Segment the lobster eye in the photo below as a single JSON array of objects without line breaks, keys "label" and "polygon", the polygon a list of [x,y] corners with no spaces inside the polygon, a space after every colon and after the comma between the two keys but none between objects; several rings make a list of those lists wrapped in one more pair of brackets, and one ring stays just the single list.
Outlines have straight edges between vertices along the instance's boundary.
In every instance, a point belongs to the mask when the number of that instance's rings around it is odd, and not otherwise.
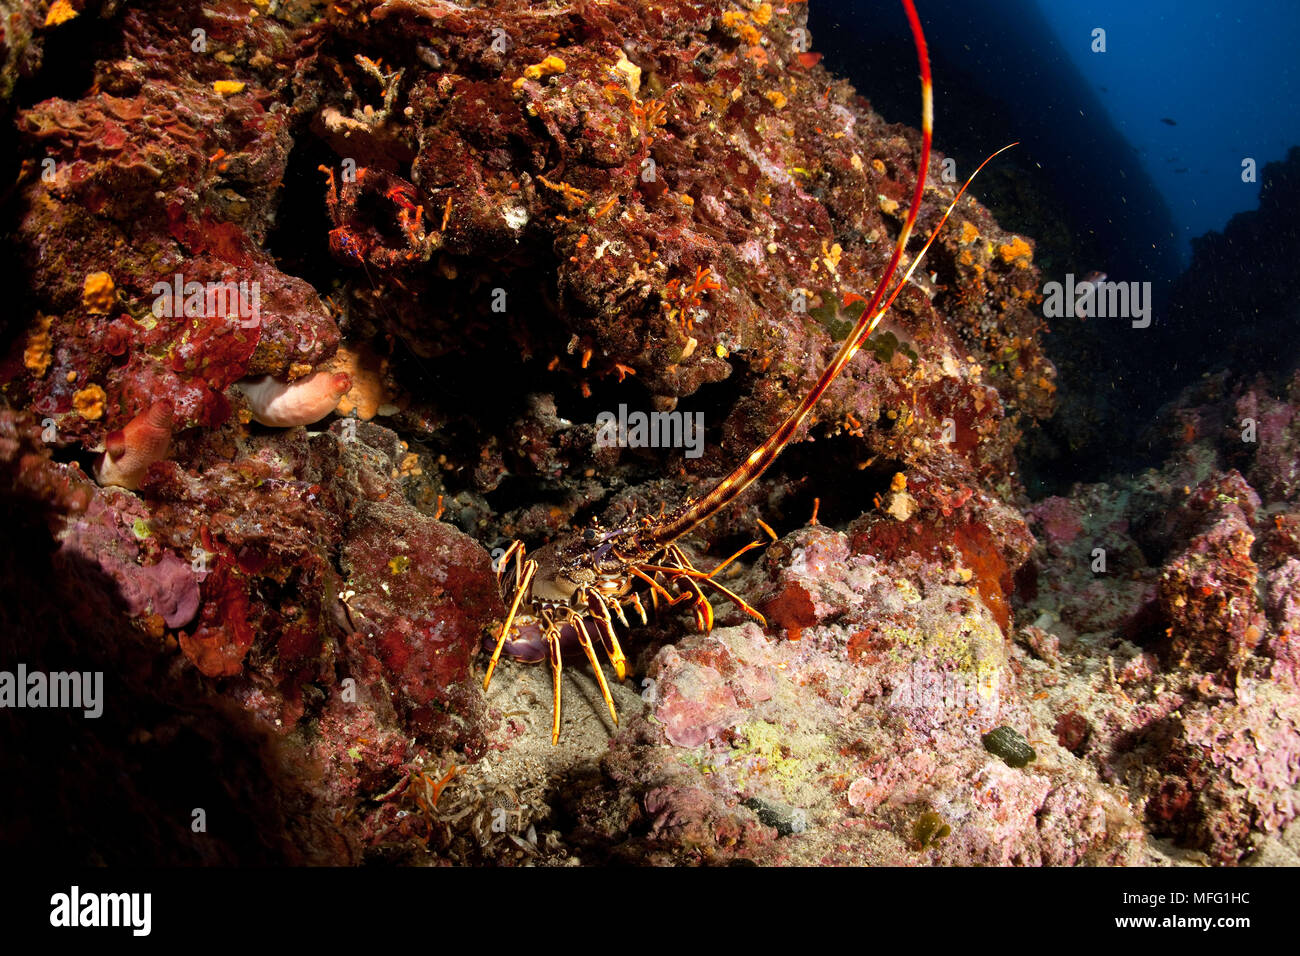
[{"label": "lobster eye", "polygon": [[584,539],[588,541],[593,541],[596,537],[596,530],[589,528],[584,530],[583,535]]}]

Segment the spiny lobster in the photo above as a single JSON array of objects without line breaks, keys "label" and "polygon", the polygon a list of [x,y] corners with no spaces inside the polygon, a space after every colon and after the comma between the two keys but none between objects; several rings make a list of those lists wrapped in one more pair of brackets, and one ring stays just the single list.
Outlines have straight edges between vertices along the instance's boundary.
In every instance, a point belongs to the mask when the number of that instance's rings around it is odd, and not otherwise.
[{"label": "spiny lobster", "polygon": [[512,658],[533,663],[549,658],[553,675],[553,745],[560,736],[562,648],[576,643],[586,653],[615,724],[619,718],[594,646],[599,640],[620,681],[626,676],[626,661],[613,626],[614,619],[627,628],[624,606],[630,606],[645,625],[647,618],[640,594],[648,593],[655,608],[662,597],[670,606],[692,601],[698,630],[708,632],[713,626],[713,609],[703,589],[710,588],[765,625],[762,615],[715,579],[715,574],[758,543],[751,544],[707,573],[695,567],[675,541],[723,509],[764,473],[790,441],[824,393],[878,325],[927,252],[970,183],[989,161],[1016,143],[1003,147],[984,160],[959,191],[891,294],[885,294],[898,269],[921,206],[931,152],[933,107],[931,74],[926,40],[912,0],[902,0],[917,51],[922,89],[922,142],[918,175],[905,221],[889,262],[870,301],[836,355],[801,402],[765,441],[710,491],[657,518],[643,516],[630,526],[608,529],[595,525],[560,538],[527,556],[522,542],[514,541],[497,562],[497,579],[508,610],[497,637],[483,685],[486,691],[508,640]]}]

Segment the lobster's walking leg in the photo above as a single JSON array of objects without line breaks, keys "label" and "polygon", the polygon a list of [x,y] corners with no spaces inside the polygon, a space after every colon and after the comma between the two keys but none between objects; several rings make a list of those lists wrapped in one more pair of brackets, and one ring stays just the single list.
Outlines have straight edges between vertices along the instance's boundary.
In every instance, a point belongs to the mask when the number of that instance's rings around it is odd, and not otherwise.
[{"label": "lobster's walking leg", "polygon": [[621,603],[617,598],[612,598],[605,601],[606,605],[612,608],[613,614],[617,617],[619,621],[625,628],[629,627],[628,621],[622,610]]},{"label": "lobster's walking leg", "polygon": [[764,616],[731,590],[714,580],[709,576],[705,576],[701,581],[719,592],[743,611],[758,621],[762,626],[766,627],[766,621]]},{"label": "lobster's walking leg", "polygon": [[685,553],[675,544],[667,549],[668,556],[678,564],[674,567],[663,567],[658,570],[696,580],[717,590],[748,614],[766,626],[766,621],[762,614],[729,589],[715,580],[713,576],[733,561],[738,556],[755,547],[760,546],[761,542],[754,542],[746,547],[710,572],[704,572],[694,567]]},{"label": "lobster's walking leg", "polygon": [[674,603],[676,599],[662,584],[633,564],[628,568],[632,575],[642,580],[651,585],[651,593],[655,608],[657,611],[657,599],[661,593],[668,601],[670,605]]},{"label": "lobster's walking leg", "polygon": [[506,550],[502,556],[498,565],[498,576],[504,573],[507,564],[513,562],[517,586],[519,582],[520,570],[518,558],[522,558],[524,551],[524,546],[522,541],[516,540]]},{"label": "lobster's walking leg", "polygon": [[553,676],[553,716],[552,739],[553,745],[557,744],[560,732],[562,659],[560,635],[559,629],[549,612],[543,612],[542,616],[546,625],[545,638],[548,647]]},{"label": "lobster's walking leg", "polygon": [[755,541],[745,546],[728,558],[716,566],[712,571],[708,572],[707,577],[711,578],[724,569],[744,554],[755,548],[763,546],[763,542],[759,541]]},{"label": "lobster's walking leg", "polygon": [[[523,599],[528,592],[533,578],[537,571],[537,564],[531,560],[524,560],[522,545],[516,541],[502,561],[514,551],[516,583],[514,597],[502,627],[486,673],[483,686],[485,691],[488,689],[492,675],[500,657],[506,638]],[[515,551],[517,545],[519,551]]]},{"label": "lobster's walking leg", "polygon": [[569,624],[574,627],[577,632],[579,642],[587,657],[595,673],[602,694],[615,725],[618,725],[618,715],[600,663],[595,653],[593,645],[582,618],[574,612],[569,613]]},{"label": "lobster's walking leg", "polygon": [[693,599],[693,607],[695,615],[697,630],[702,633],[708,633],[712,631],[714,620],[714,613],[711,605],[698,585],[689,575],[681,575],[681,579],[686,585],[684,593]]},{"label": "lobster's walking leg", "polygon": [[[589,592],[588,607],[600,626],[603,644],[620,681],[624,679],[626,674],[626,660],[613,627],[608,605],[603,596],[596,592]],[[620,610],[619,617],[624,618]]]}]

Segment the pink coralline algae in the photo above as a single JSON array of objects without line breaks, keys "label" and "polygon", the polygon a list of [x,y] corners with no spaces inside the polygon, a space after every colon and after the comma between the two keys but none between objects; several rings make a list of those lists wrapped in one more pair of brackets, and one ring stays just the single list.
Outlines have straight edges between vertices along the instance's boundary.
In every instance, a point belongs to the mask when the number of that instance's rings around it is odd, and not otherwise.
[{"label": "pink coralline algae", "polygon": [[1049,543],[1070,544],[1083,530],[1083,524],[1068,499],[1054,496],[1036,504],[1029,510],[1029,514],[1042,529]]},{"label": "pink coralline algae", "polygon": [[1294,687],[1300,690],[1300,557],[1289,557],[1268,575],[1268,608],[1274,631],[1268,639],[1268,654],[1274,660],[1273,670],[1276,675],[1288,681]]},{"label": "pink coralline algae", "polygon": [[1171,625],[1169,654],[1179,663],[1215,669],[1227,667],[1240,668],[1263,636],[1264,617],[1256,595],[1258,569],[1250,554],[1256,538],[1240,508],[1230,497],[1219,492],[1216,499],[1223,502],[1207,517],[1208,529],[1191,539],[1187,550],[1165,565],[1158,584],[1160,608]]},{"label": "pink coralline algae", "polygon": [[[1075,539],[1064,542],[1043,524],[1048,509],[1062,511],[1056,500],[1034,508],[1045,541],[1030,558],[1041,586],[1026,610],[1058,635],[1063,653],[1089,653],[1106,668],[1106,677],[1085,688],[1063,671],[1061,662],[1038,652],[1033,676],[1060,745],[1095,765],[1102,777],[1125,785],[1150,830],[1219,863],[1241,863],[1300,815],[1293,793],[1300,780],[1300,703],[1295,676],[1296,586],[1300,539],[1295,533],[1296,487],[1290,480],[1295,407],[1300,379],[1293,379],[1282,399],[1261,382],[1235,384],[1219,377],[1186,391],[1168,417],[1174,451],[1159,470],[1073,490],[1068,502],[1083,524]],[[1201,422],[1192,442],[1180,422]],[[1041,647],[1027,628],[1026,647]]]},{"label": "pink coralline algae", "polygon": [[661,701],[656,708],[656,718],[663,724],[666,737],[674,746],[697,747],[717,737],[719,733],[740,719],[741,712],[734,693],[716,670],[708,666],[680,669],[673,666],[672,659],[680,659],[674,652],[661,662],[658,671],[659,688],[657,695]]},{"label": "pink coralline algae", "polygon": [[[68,526],[59,553],[63,561],[71,563],[74,559],[93,563],[114,580],[128,615],[136,618],[158,615],[167,628],[180,628],[194,619],[200,598],[199,578],[188,563],[168,549],[158,554],[157,546],[147,539],[140,541],[141,525],[148,525],[140,509],[133,509],[128,505],[118,512],[105,498],[96,497],[84,516]],[[141,552],[155,551],[153,559],[140,563]]]},{"label": "pink coralline algae", "polygon": [[124,579],[121,589],[130,609],[138,609],[137,613],[148,611],[161,615],[167,628],[179,628],[192,621],[199,605],[199,586],[190,563],[168,551],[157,563],[143,569],[143,573]]}]

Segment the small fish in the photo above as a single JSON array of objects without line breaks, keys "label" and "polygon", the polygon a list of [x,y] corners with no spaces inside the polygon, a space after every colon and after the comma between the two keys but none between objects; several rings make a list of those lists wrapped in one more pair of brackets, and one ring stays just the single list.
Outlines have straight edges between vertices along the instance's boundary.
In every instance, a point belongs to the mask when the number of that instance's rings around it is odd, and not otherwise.
[{"label": "small fish", "polygon": [[1170,118],[1166,117],[1161,119],[1161,122],[1172,127],[1177,125],[1176,121]]},{"label": "small fish", "polygon": [[1189,172],[1189,168],[1185,167],[1181,167],[1183,168],[1178,168],[1172,171],[1176,174],[1181,174]]},{"label": "small fish", "polygon": [[1104,282],[1107,278],[1107,273],[1094,270],[1086,273],[1075,286],[1076,294],[1076,317],[1083,321],[1095,310],[1096,283]]}]

